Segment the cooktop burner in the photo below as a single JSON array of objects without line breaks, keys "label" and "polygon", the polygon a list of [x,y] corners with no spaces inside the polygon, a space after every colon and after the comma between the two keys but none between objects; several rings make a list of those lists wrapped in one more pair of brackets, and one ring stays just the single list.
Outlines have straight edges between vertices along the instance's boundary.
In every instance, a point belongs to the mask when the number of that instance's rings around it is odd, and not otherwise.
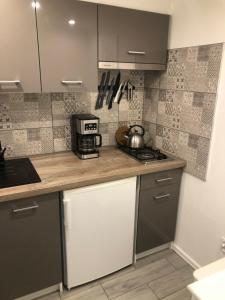
[{"label": "cooktop burner", "polygon": [[2,162],[0,165],[0,188],[4,188],[34,183],[40,182],[41,180],[31,162],[28,158],[20,158],[22,159],[17,159],[5,160],[3,164]]},{"label": "cooktop burner", "polygon": [[151,147],[145,147],[141,149],[133,149],[126,146],[119,146],[120,149],[131,156],[142,162],[147,163],[152,161],[163,160],[168,159],[168,156],[160,151],[159,149],[155,149]]}]

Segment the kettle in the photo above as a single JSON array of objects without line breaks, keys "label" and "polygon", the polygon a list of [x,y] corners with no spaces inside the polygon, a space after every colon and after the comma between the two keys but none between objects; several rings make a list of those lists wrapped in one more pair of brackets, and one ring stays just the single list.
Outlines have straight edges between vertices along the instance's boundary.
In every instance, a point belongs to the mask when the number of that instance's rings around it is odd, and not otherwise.
[{"label": "kettle", "polygon": [[1,166],[4,165],[5,160],[4,156],[6,149],[7,148],[2,148],[1,141],[0,142],[0,164]]},{"label": "kettle", "polygon": [[[139,125],[131,125],[128,132],[124,137],[126,138],[127,142],[127,146],[128,146],[133,149],[137,149],[145,147],[144,146],[144,137],[145,131],[143,127]],[[141,128],[142,132],[140,134],[137,129],[134,130],[134,132],[132,132],[132,129],[139,127],[137,128]]]}]

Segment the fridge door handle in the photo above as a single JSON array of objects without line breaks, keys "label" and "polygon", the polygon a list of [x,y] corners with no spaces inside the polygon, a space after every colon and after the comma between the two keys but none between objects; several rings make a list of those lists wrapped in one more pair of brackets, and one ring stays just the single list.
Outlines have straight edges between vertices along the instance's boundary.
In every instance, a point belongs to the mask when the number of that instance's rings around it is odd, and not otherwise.
[{"label": "fridge door handle", "polygon": [[70,204],[71,200],[69,199],[65,199],[63,200],[64,208],[64,224],[66,235],[67,240],[69,237],[69,232],[71,231],[72,227],[72,221],[71,210],[71,206]]}]

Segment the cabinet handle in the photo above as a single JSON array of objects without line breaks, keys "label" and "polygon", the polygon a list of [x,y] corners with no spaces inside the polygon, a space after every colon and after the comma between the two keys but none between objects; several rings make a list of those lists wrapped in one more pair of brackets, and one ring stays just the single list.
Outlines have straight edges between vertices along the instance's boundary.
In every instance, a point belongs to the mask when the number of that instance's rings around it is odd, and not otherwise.
[{"label": "cabinet handle", "polygon": [[63,200],[64,210],[64,223],[66,235],[67,240],[69,240],[69,236],[72,229],[72,224],[71,207],[71,200],[67,198]]},{"label": "cabinet handle", "polygon": [[15,209],[12,210],[14,214],[15,213],[23,212],[39,208],[39,205],[35,204],[34,205],[27,207]]},{"label": "cabinet handle", "polygon": [[68,81],[64,80],[60,82],[63,84],[68,85],[80,85],[84,82],[82,81]]},{"label": "cabinet handle", "polygon": [[154,180],[158,183],[169,181],[173,179],[174,178],[168,177],[167,178],[157,179]]},{"label": "cabinet handle", "polygon": [[144,51],[134,51],[130,50],[129,49],[128,54],[133,55],[146,55],[146,52]]},{"label": "cabinet handle", "polygon": [[19,84],[22,82],[19,80],[0,80],[0,84]]},{"label": "cabinet handle", "polygon": [[171,194],[167,193],[169,194],[166,194],[158,196],[154,196],[152,197],[156,200],[160,200],[161,199],[170,197]]}]

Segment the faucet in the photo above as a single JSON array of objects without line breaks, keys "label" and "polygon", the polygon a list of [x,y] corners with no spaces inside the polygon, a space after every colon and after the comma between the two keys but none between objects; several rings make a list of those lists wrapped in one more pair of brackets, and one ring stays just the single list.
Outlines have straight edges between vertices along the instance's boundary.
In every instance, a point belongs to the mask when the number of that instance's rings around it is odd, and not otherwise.
[{"label": "faucet", "polygon": [[0,142],[0,165],[4,165],[5,160],[4,155],[6,150],[6,146],[5,148],[2,148],[1,141]]}]

